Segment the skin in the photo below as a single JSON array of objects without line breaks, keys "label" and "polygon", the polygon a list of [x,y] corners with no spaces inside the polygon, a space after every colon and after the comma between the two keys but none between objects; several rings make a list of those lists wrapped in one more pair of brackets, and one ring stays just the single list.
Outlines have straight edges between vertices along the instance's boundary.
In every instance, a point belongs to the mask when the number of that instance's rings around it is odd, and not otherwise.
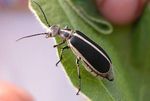
[{"label": "skin", "polygon": [[96,0],[96,4],[99,11],[106,19],[116,25],[127,25],[132,23],[136,21],[138,17],[140,17],[141,14],[143,10],[145,3],[149,1],[147,0]]},{"label": "skin", "polygon": [[21,88],[17,86],[15,86],[15,85],[4,81],[0,81],[0,101],[34,101],[32,97],[28,92]]}]

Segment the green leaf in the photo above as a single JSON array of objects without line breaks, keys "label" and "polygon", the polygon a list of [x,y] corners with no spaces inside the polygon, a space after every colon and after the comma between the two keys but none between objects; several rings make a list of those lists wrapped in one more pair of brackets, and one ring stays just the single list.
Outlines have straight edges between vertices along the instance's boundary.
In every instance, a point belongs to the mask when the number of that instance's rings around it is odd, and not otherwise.
[{"label": "green leaf", "polygon": [[[91,73],[87,72],[81,62],[81,67],[82,87],[81,92],[88,98],[92,101],[149,101],[150,97],[150,92],[149,94],[150,86],[149,88],[150,83],[150,79],[148,75],[150,74],[150,44],[149,46],[150,36],[149,34],[150,32],[149,28],[150,24],[150,6],[148,5],[143,14],[140,21],[136,24],[132,26],[118,27],[114,26],[114,30],[111,24],[103,19],[98,13],[92,0],[35,0],[40,4],[46,15],[50,24],[59,24],[62,28],[66,25],[73,29],[82,31],[86,35],[93,40],[98,44],[104,48],[109,55],[112,60],[113,64],[113,68],[115,80],[111,82],[107,80],[92,76]],[[75,62],[76,56],[74,56],[71,50],[67,50],[64,54],[62,62],[67,75],[74,86],[78,88],[78,79],[76,66]],[[39,18],[42,23],[46,24],[44,17],[38,6],[31,2],[31,7],[35,12],[35,13]],[[60,42],[61,38],[56,38],[56,42]],[[59,54],[61,46],[58,50]]]}]

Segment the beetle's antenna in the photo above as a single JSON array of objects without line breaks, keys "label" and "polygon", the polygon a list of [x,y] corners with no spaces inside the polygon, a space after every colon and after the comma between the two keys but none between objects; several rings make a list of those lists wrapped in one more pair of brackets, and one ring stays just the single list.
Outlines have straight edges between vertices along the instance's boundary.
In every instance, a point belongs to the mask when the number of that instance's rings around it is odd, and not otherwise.
[{"label": "beetle's antenna", "polygon": [[17,41],[19,41],[23,39],[35,36],[42,35],[47,35],[49,33],[38,33],[40,34],[35,34],[27,36],[22,37],[16,40]]},{"label": "beetle's antenna", "polygon": [[42,8],[37,2],[33,1],[31,2],[33,2],[39,7],[43,14],[46,22],[49,27],[50,27],[50,25],[47,19],[46,15],[43,10]]}]

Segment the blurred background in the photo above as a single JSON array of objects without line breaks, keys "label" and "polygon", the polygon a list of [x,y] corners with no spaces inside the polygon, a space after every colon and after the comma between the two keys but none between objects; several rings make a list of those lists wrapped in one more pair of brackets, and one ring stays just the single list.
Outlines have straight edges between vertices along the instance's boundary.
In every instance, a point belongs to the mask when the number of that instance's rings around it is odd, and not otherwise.
[{"label": "blurred background", "polygon": [[67,79],[62,67],[60,63],[56,68],[55,64],[59,59],[57,56],[56,49],[53,48],[54,43],[54,39],[47,39],[46,40],[44,36],[35,37],[23,40],[16,42],[15,40],[23,36],[24,36],[47,31],[40,24],[36,19],[36,17],[32,14],[28,8],[28,1],[26,0],[0,0],[0,81],[8,81],[21,87],[25,89],[30,93],[32,94],[36,101],[83,101],[85,100],[81,95],[77,96],[75,95],[77,90],[76,90],[72,87],[70,82]]}]

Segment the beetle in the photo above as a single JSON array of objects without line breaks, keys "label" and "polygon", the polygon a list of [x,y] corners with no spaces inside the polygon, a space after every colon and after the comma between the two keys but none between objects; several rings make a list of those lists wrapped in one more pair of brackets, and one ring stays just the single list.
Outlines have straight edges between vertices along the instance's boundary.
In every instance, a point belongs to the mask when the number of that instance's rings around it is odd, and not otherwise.
[{"label": "beetle", "polygon": [[85,68],[86,69],[92,73],[93,75],[100,76],[107,79],[107,80],[112,81],[114,80],[112,69],[112,62],[111,60],[105,51],[97,44],[89,38],[84,34],[81,32],[77,30],[73,30],[69,29],[66,25],[66,27],[62,29],[57,25],[54,25],[50,26],[50,25],[43,10],[39,4],[37,2],[33,1],[40,9],[42,12],[47,23],[49,27],[49,31],[44,33],[40,33],[27,36],[20,38],[16,41],[18,41],[22,39],[31,37],[41,35],[46,35],[46,38],[59,36],[62,40],[63,41],[53,46],[56,47],[58,47],[66,43],[67,43],[67,45],[61,49],[60,58],[56,65],[57,66],[60,61],[61,63],[63,52],[64,54],[64,50],[69,49],[71,49],[74,54],[77,58],[76,59],[77,70],[78,74],[79,82],[77,94],[78,95],[80,91],[81,87],[81,83],[80,68],[79,64],[80,60],[86,65]]}]

